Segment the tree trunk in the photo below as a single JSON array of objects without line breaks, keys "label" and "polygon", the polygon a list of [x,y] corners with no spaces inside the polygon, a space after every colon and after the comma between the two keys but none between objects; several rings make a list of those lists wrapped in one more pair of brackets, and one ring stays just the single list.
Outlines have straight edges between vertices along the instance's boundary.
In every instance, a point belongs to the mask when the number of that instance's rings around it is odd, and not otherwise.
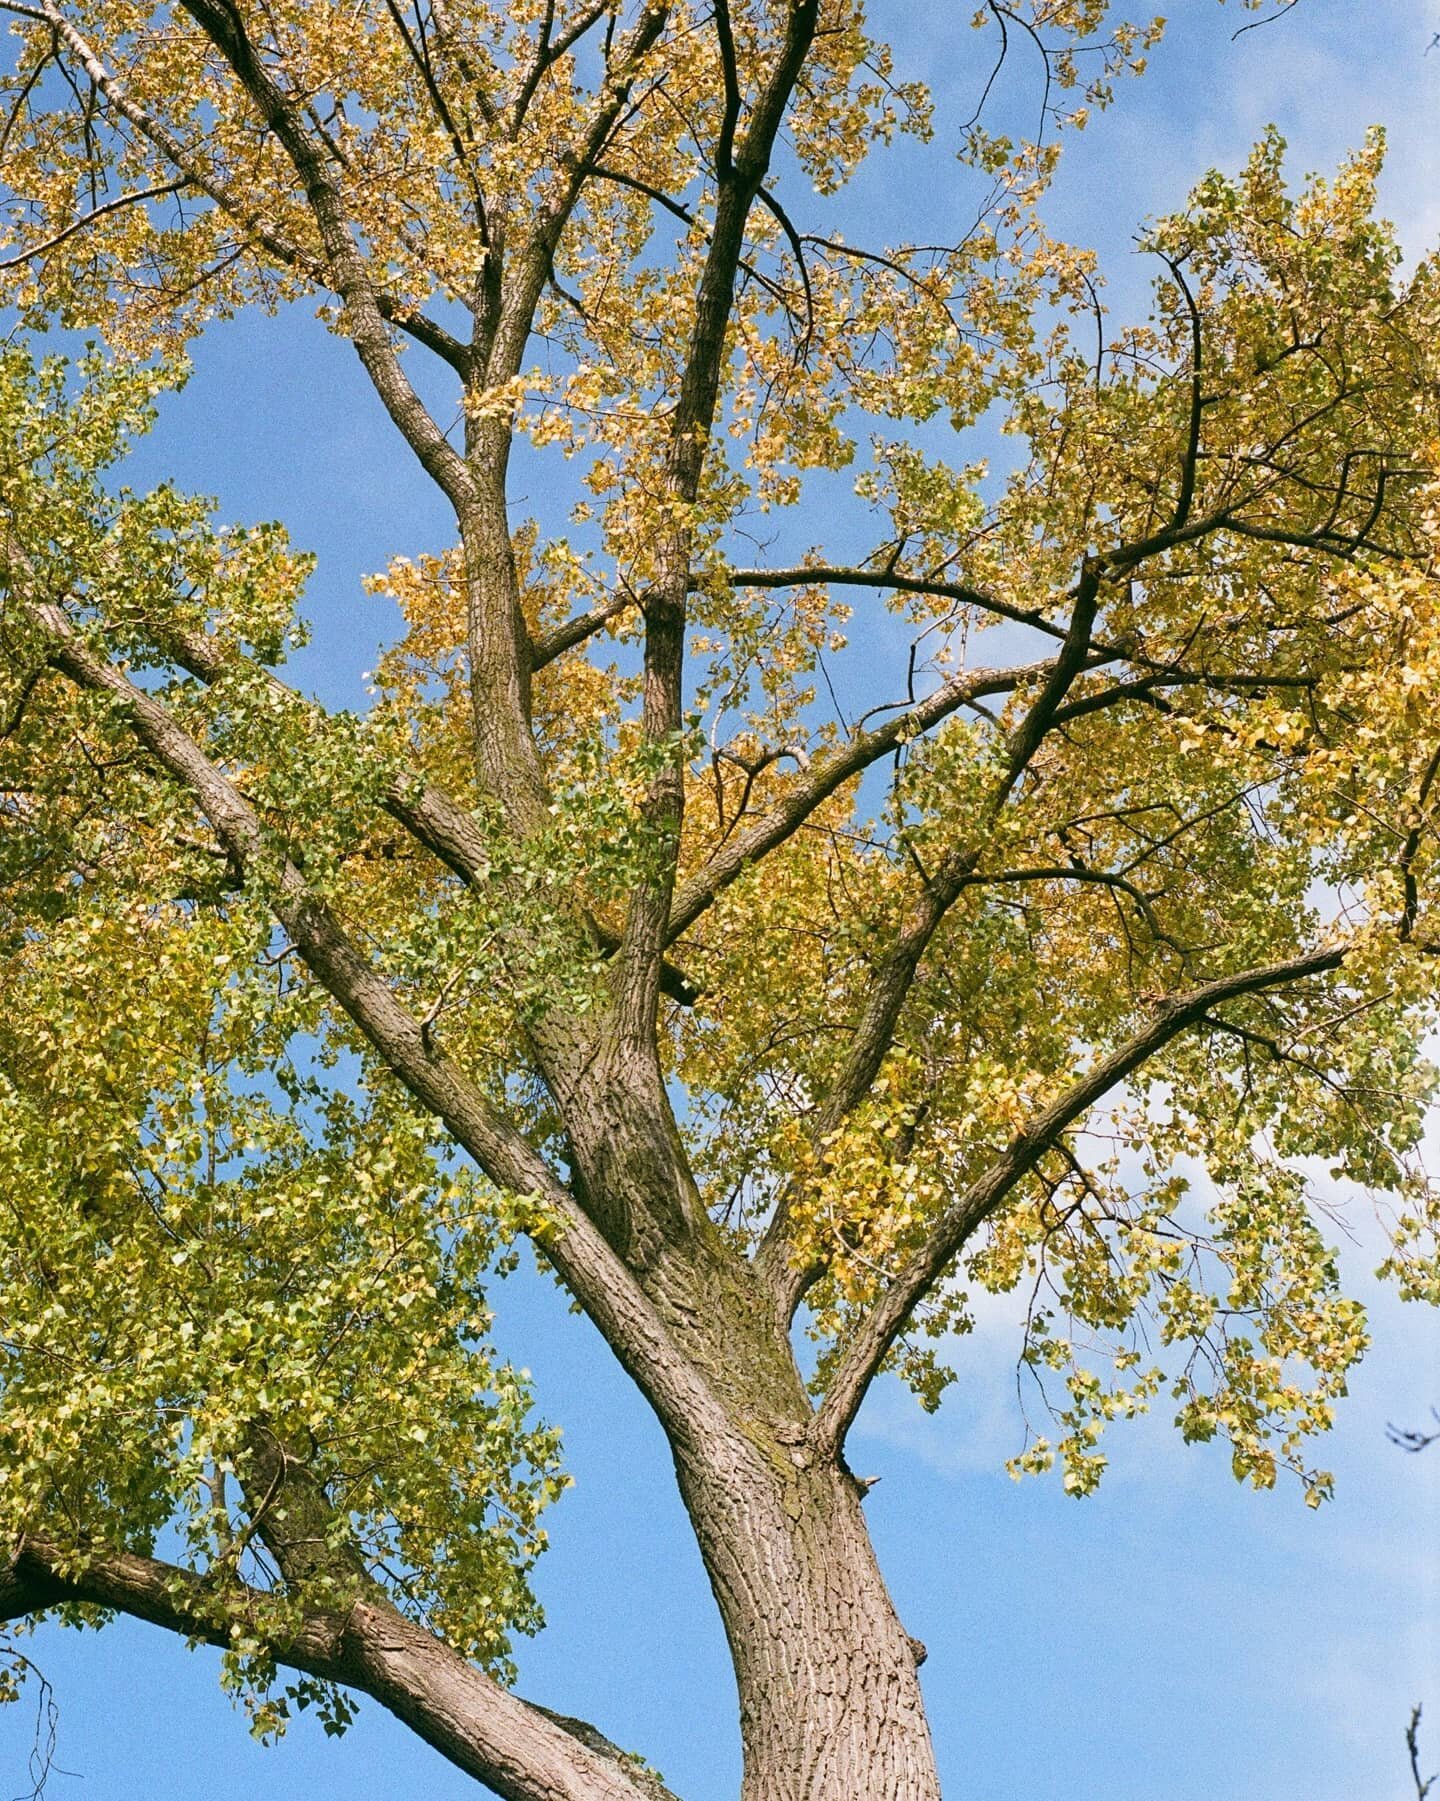
[{"label": "tree trunk", "polygon": [[940,1790],[916,1671],[924,1650],[904,1632],[885,1588],[861,1512],[859,1487],[848,1473],[812,1456],[803,1428],[773,1425],[705,1445],[700,1456],[676,1450],[678,1478],[726,1628],[739,1688],[744,1766],[742,1801],[937,1801]]},{"label": "tree trunk", "polygon": [[[917,1672],[924,1651],[902,1628],[880,1574],[862,1511],[861,1492],[838,1449],[826,1456],[815,1445],[816,1414],[798,1369],[776,1295],[751,1266],[731,1260],[705,1221],[687,1242],[666,1234],[641,1279],[704,1402],[699,1406],[648,1395],[670,1442],[680,1490],[725,1626],[737,1682],[744,1763],[741,1801],[938,1801],[940,1791]],[[648,1194],[657,1163],[611,1123],[607,1177],[629,1197]],[[672,1232],[686,1214],[679,1202],[668,1211]],[[655,1212],[631,1201],[626,1218]]]}]

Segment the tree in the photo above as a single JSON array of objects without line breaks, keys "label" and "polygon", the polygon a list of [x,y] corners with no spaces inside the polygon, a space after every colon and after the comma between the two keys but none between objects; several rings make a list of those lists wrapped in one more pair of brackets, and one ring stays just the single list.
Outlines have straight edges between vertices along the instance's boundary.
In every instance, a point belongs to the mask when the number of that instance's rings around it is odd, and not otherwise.
[{"label": "tree", "polygon": [[[1140,66],[1155,33],[1086,0],[983,9],[983,55],[1026,41],[1046,74],[1042,147],[964,129],[965,176],[986,190],[975,227],[954,244],[857,247],[828,223],[833,195],[897,133],[936,133],[926,92],[897,72],[853,0],[360,4],[4,0],[21,25],[3,132],[11,303],[28,326],[99,333],[79,364],[3,350],[1,1235],[5,1272],[0,1617],[133,1615],[221,1647],[262,1732],[313,1701],[337,1730],[361,1690],[502,1797],[593,1801],[665,1792],[637,1760],[506,1686],[511,1636],[538,1623],[527,1577],[563,1474],[522,1379],[488,1348],[488,1288],[525,1238],[606,1341],[661,1422],[735,1659],[749,1801],[937,1794],[916,1664],[873,1558],[844,1441],[871,1382],[889,1368],[937,1406],[977,1288],[1032,1292],[1023,1352],[1057,1423],[1016,1461],[1085,1495],[1102,1475],[1104,1425],[1172,1395],[1187,1439],[1228,1439],[1238,1478],[1329,1492],[1308,1454],[1366,1341],[1309,1182],[1316,1160],[1393,1200],[1393,1272],[1408,1295],[1440,1296],[1435,1203],[1416,1163],[1434,988],[1437,286],[1429,265],[1405,280],[1373,201],[1381,144],[1293,193],[1275,135],[1150,232],[1155,305],[1137,327],[1106,325],[1091,258],[1049,238],[1038,214],[1060,134]],[[280,678],[308,568],[277,527],[218,528],[202,500],[117,487],[111,472],[208,317],[315,296],[455,518],[456,549],[382,578],[407,623],[364,717],[327,713]],[[833,697],[852,599],[911,636],[903,700],[851,717]],[[745,537],[800,531],[849,469],[841,552],[742,558]],[[506,475],[521,443],[551,484],[540,521],[513,519]],[[1009,470],[954,460],[1001,418]],[[457,432],[425,398],[439,369],[459,406]]]}]

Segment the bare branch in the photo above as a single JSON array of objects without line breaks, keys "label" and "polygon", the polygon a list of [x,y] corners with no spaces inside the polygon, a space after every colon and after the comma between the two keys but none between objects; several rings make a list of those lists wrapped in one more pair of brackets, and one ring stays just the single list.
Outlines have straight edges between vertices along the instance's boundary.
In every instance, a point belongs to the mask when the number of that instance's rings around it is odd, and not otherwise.
[{"label": "bare branch", "polygon": [[962,583],[905,575],[887,568],[806,564],[776,569],[740,568],[725,571],[726,580],[734,587],[775,588],[828,585],[839,587],[859,587],[943,598],[1031,627],[1057,640],[1064,640],[1066,628],[1053,622],[1041,610],[1016,607],[991,594]]},{"label": "bare branch", "polygon": [[1419,1453],[1440,1440],[1440,1410],[1432,1408],[1431,1412],[1437,1426],[1434,1431],[1400,1428],[1387,1423],[1386,1436],[1390,1443],[1412,1454]]},{"label": "bare branch", "polygon": [[1426,1801],[1437,1781],[1437,1776],[1423,1777],[1421,1771],[1419,1741],[1419,1731],[1423,1710],[1418,1703],[1413,1709],[1406,1733],[1406,1741],[1411,1772],[1415,1788],[1417,1801]]},{"label": "bare branch", "polygon": [[1279,0],[1278,8],[1275,12],[1241,26],[1232,33],[1232,41],[1237,41],[1238,37],[1256,29],[1273,24],[1290,12],[1298,4],[1300,0]]},{"label": "bare branch", "polygon": [[724,107],[716,144],[714,166],[719,181],[728,182],[733,174],[734,141],[741,109],[741,101],[736,52],[729,13],[728,0],[714,0],[713,15],[721,62],[724,97]]},{"label": "bare branch", "polygon": [[560,624],[532,639],[530,663],[532,671],[538,670],[603,629],[608,623],[639,603],[635,597],[627,594],[615,597],[599,606]]}]

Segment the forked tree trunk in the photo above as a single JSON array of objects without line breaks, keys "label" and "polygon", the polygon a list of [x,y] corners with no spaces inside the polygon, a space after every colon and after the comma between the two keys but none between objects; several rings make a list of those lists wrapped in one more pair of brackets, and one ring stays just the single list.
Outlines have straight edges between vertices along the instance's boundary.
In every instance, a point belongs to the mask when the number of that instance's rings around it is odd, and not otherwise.
[{"label": "forked tree trunk", "polygon": [[[861,1490],[838,1451],[826,1456],[815,1443],[816,1416],[789,1342],[788,1311],[757,1271],[726,1256],[706,1223],[686,1241],[667,1240],[640,1278],[668,1334],[672,1355],[695,1385],[648,1392],[673,1454],[679,1488],[723,1620],[737,1682],[744,1766],[741,1801],[938,1801],[940,1791],[917,1672],[922,1650],[900,1624],[878,1567],[861,1507]],[[625,1199],[648,1192],[666,1172],[648,1139],[638,1145],[611,1120],[606,1145],[612,1159],[603,1173]],[[633,1201],[610,1209],[613,1219],[640,1213]]]}]

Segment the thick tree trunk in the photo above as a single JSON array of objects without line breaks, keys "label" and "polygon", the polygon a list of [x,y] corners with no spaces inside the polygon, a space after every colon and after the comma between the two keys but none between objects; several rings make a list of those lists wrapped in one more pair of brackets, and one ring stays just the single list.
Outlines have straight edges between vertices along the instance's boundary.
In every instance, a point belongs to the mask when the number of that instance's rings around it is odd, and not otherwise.
[{"label": "thick tree trunk", "polygon": [[742,1801],[935,1801],[940,1792],[917,1675],[922,1649],[903,1631],[881,1577],[861,1512],[859,1489],[849,1474],[813,1460],[798,1431],[787,1446],[783,1431],[776,1443],[739,1436],[723,1446],[708,1445],[702,1462],[677,1455],[679,1478],[729,1637],[740,1696],[744,1770]]},{"label": "thick tree trunk", "polygon": [[916,1669],[923,1651],[900,1625],[877,1565],[861,1507],[861,1489],[840,1460],[821,1456],[814,1447],[814,1417],[785,1335],[759,1285],[722,1279],[716,1265],[703,1258],[688,1263],[687,1277],[700,1280],[680,1306],[676,1261],[654,1272],[656,1288],[667,1289],[669,1321],[718,1404],[703,1431],[668,1428],[679,1484],[728,1634],[739,1692],[744,1763],[742,1801],[937,1801],[939,1789]]},{"label": "thick tree trunk", "polygon": [[[671,1445],[679,1487],[726,1628],[739,1692],[744,1769],[741,1801],[938,1801],[940,1789],[916,1670],[923,1651],[898,1620],[874,1556],[856,1483],[838,1449],[826,1455],[816,1445],[816,1416],[796,1363],[776,1294],[752,1267],[733,1259],[704,1219],[682,1238],[688,1219],[683,1200],[675,1201],[641,1281],[703,1403],[676,1405],[660,1393],[648,1393]],[[596,1171],[628,1204],[607,1209],[604,1217],[624,1220],[633,1244],[635,1219],[655,1220],[659,1210],[645,1203],[669,1174],[650,1137],[637,1146],[629,1118],[606,1121],[608,1159]]]}]

